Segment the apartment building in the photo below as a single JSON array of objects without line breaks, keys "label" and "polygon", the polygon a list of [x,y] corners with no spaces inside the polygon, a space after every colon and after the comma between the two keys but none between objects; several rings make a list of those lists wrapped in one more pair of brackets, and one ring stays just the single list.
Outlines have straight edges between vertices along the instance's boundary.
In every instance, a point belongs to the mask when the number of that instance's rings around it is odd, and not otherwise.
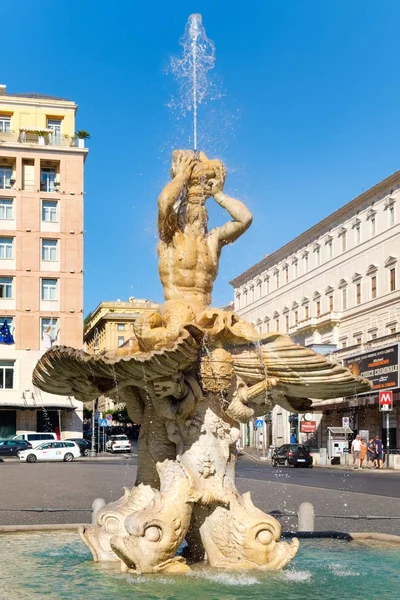
[{"label": "apartment building", "polygon": [[42,392],[32,387],[32,372],[36,363],[48,347],[56,343],[81,348],[83,337],[83,220],[84,164],[88,150],[75,144],[75,119],[77,105],[70,100],[37,94],[7,93],[6,86],[0,86],[0,322],[11,334],[11,338],[2,337],[0,347],[0,437],[10,436],[21,431],[57,431],[63,436],[75,435],[82,431],[82,403],[71,397],[60,397]]},{"label": "apartment building", "polygon": [[[378,406],[378,390],[391,388],[394,393],[394,409],[390,417],[391,446],[400,447],[400,402],[398,372],[398,344],[400,340],[400,293],[398,263],[400,248],[399,206],[400,202],[400,170],[362,194],[253,266],[233,280],[236,312],[253,323],[261,335],[279,331],[288,335],[296,342],[328,356],[333,360],[346,362],[353,365],[364,362],[371,350],[390,356],[391,377],[374,377],[364,366],[360,372],[372,380],[374,388],[372,393],[345,399],[321,402],[319,411],[305,416],[291,415],[279,407],[273,409],[270,441],[274,446],[294,440],[303,441],[307,440],[318,446],[325,445],[327,426],[341,426],[343,417],[348,417],[352,430],[386,436]],[[251,442],[253,434],[251,426],[243,435]],[[301,426],[305,420],[314,423],[313,427]]]}]

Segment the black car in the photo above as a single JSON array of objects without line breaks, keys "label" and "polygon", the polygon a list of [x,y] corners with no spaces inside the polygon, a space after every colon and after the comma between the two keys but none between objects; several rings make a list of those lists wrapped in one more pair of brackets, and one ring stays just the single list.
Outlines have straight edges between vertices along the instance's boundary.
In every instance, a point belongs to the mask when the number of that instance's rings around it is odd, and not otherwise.
[{"label": "black car", "polygon": [[312,468],[313,464],[313,458],[309,448],[307,445],[299,444],[285,444],[275,450],[272,456],[272,463],[274,467],[281,465],[286,467],[295,466],[293,467],[302,466]]},{"label": "black car", "polygon": [[28,442],[24,440],[4,439],[0,439],[0,456],[17,456],[17,453],[22,450],[31,449],[32,445]]},{"label": "black car", "polygon": [[79,447],[82,456],[88,456],[90,452],[91,448],[91,442],[83,438],[67,438],[69,439],[64,441],[72,441],[76,443]]}]

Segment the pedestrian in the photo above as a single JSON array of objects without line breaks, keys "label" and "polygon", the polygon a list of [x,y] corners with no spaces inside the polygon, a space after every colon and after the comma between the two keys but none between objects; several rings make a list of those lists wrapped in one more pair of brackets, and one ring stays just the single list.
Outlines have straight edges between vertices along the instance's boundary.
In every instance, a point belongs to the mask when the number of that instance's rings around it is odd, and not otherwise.
[{"label": "pedestrian", "polygon": [[353,455],[353,468],[356,469],[359,467],[360,460],[361,440],[359,435],[356,435],[356,438],[352,441],[351,448],[351,452]]},{"label": "pedestrian", "polygon": [[365,460],[367,452],[367,447],[365,439],[361,439],[360,456],[360,468],[362,468],[363,462]]},{"label": "pedestrian", "polygon": [[376,466],[375,457],[375,444],[373,436],[372,439],[371,437],[367,446],[367,468],[370,469]]},{"label": "pedestrian", "polygon": [[376,464],[375,469],[380,469],[382,464],[383,452],[383,444],[379,436],[375,436],[375,456]]}]

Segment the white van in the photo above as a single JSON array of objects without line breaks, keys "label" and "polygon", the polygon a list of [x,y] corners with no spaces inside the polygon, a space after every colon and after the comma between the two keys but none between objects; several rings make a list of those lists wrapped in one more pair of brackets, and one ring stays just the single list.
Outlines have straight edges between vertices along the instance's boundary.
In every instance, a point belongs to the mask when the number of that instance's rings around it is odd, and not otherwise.
[{"label": "white van", "polygon": [[41,444],[46,441],[57,441],[57,437],[56,433],[40,432],[34,433],[21,433],[13,437],[13,439],[18,440],[26,441],[30,443],[33,449]]}]

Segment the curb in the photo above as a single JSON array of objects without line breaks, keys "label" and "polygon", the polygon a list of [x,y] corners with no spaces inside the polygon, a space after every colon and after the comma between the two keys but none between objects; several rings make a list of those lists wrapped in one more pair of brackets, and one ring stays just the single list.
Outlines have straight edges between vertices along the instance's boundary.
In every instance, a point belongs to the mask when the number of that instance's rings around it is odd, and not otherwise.
[{"label": "curb", "polygon": [[52,524],[30,525],[0,525],[0,533],[6,533],[43,532],[41,533],[60,531],[77,531],[79,527],[86,524],[79,523],[75,524]]}]

